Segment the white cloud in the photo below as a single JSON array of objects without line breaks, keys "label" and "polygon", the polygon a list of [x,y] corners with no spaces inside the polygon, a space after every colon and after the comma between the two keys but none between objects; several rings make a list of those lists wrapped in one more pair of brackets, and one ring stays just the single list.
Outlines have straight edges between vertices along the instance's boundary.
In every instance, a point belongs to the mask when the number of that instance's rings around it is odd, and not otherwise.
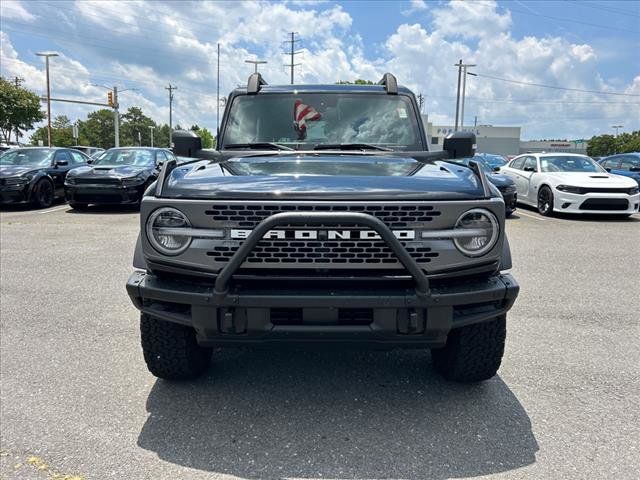
[{"label": "white cloud", "polygon": [[3,0],[0,4],[0,17],[7,19],[12,19],[30,22],[30,21],[35,20],[35,16],[24,8],[21,2],[16,0]]},{"label": "white cloud", "polygon": [[[443,5],[414,2],[413,11],[420,14],[421,24],[414,20],[399,26],[383,43],[375,58],[365,53],[365,39],[353,27],[353,19],[339,4],[319,2],[198,2],[177,4],[139,0],[132,2],[58,2],[54,4],[18,4],[40,34],[50,35],[51,48],[65,54],[52,60],[52,88],[55,95],[104,101],[105,90],[88,84],[95,83],[138,88],[120,96],[122,108],[137,104],[157,122],[168,122],[168,102],[165,87],[169,82],[175,85],[174,121],[183,125],[198,124],[215,130],[216,114],[216,43],[221,43],[221,96],[245,82],[253,67],[244,63],[245,58],[260,58],[269,62],[259,69],[270,84],[289,83],[288,57],[283,54],[283,42],[291,31],[299,32],[296,81],[307,83],[327,83],[358,78],[377,80],[386,70],[396,74],[400,82],[425,95],[430,119],[445,124],[453,121],[457,72],[453,65],[459,59],[478,64],[476,72],[521,81],[582,89],[639,92],[640,76],[631,83],[617,80],[615,86],[602,77],[598,69],[599,51],[589,42],[573,43],[559,36],[517,37],[511,30],[511,14],[493,1],[463,2],[453,1]],[[635,117],[629,99],[531,87],[480,77],[469,77],[467,84],[467,124],[476,114],[481,123],[523,125],[523,136],[590,136],[613,121],[640,129],[640,118]],[[17,53],[6,34],[2,32],[2,75],[23,77],[27,86],[41,94],[44,89],[43,64],[29,52]],[[83,118],[91,108],[57,103],[53,112]]]}]

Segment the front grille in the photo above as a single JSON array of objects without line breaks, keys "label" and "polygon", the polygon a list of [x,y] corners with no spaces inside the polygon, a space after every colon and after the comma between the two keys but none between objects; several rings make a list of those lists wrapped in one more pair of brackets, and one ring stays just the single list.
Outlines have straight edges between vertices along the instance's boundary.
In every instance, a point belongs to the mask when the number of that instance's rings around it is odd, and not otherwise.
[{"label": "front grille", "polygon": [[623,194],[633,195],[638,187],[628,188],[621,188],[599,187],[571,187],[575,190],[570,192],[571,193],[583,194],[598,193]]},{"label": "front grille", "polygon": [[[262,263],[291,265],[296,264],[307,264],[311,266],[319,264],[356,264],[381,265],[398,264],[397,257],[385,242],[372,240],[324,241],[290,241],[262,239],[253,250],[245,262],[249,265]],[[420,263],[427,263],[440,255],[420,242],[401,242],[411,256]],[[219,245],[206,253],[217,262],[228,262],[238,248],[223,245]]]},{"label": "front grille", "polygon": [[96,185],[106,185],[121,186],[122,184],[121,180],[117,178],[109,177],[99,177],[87,178],[78,177],[74,178],[75,185],[85,185],[89,184]]},{"label": "front grille", "polygon": [[580,210],[590,210],[613,211],[627,210],[629,207],[629,202],[625,199],[602,199],[592,198],[584,201],[580,206]]},{"label": "front grille", "polygon": [[120,203],[123,201],[123,197],[121,195],[113,194],[84,194],[78,193],[73,196],[73,201],[79,203]]},{"label": "front grille", "polygon": [[[206,210],[205,214],[211,217],[218,224],[231,227],[253,228],[260,222],[270,216],[282,212],[336,212],[365,213],[375,216],[391,228],[404,228],[424,226],[442,213],[429,205],[307,205],[244,205],[228,204],[226,205],[216,205]],[[330,225],[334,228],[340,225]]]}]

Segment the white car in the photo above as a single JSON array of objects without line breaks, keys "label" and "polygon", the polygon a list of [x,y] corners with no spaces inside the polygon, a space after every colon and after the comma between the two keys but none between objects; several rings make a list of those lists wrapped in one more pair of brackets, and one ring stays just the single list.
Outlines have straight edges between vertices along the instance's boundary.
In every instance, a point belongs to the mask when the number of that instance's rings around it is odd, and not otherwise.
[{"label": "white car", "polygon": [[630,178],[609,173],[589,157],[577,154],[561,153],[531,153],[515,157],[506,165],[500,168],[500,172],[512,178],[516,184],[518,202],[536,207],[541,215],[549,216],[556,212],[591,214],[619,214],[627,216],[639,212],[640,196],[638,183]]}]

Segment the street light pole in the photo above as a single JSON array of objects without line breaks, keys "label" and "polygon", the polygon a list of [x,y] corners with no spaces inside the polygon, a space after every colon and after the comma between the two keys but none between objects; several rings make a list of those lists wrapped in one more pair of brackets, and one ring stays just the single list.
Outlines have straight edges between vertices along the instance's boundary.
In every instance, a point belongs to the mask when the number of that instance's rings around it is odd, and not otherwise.
[{"label": "street light pole", "polygon": [[154,147],[154,128],[156,127],[152,126],[149,126],[150,132],[150,141],[151,147]]},{"label": "street light pole", "polygon": [[460,123],[461,125],[461,130],[465,129],[464,128],[464,111],[465,107],[466,89],[466,76],[471,75],[475,76],[476,74],[467,71],[467,67],[473,67],[477,65],[471,64],[464,64],[463,67],[463,88],[462,92],[461,113]]},{"label": "street light pole", "polygon": [[48,146],[50,147],[52,146],[51,133],[51,98],[50,85],[49,62],[50,57],[60,56],[54,52],[40,52],[35,54],[38,56],[45,57],[46,75],[47,97],[47,124]]},{"label": "street light pole", "polygon": [[245,63],[253,64],[254,66],[254,73],[258,73],[258,65],[261,64],[266,64],[269,62],[262,60],[245,60]]},{"label": "street light pole", "polygon": [[[611,127],[615,129],[615,137],[614,137],[617,141],[618,133],[618,129],[625,127],[622,125],[614,125]],[[614,142],[614,154],[618,153],[617,152],[617,142]]]}]

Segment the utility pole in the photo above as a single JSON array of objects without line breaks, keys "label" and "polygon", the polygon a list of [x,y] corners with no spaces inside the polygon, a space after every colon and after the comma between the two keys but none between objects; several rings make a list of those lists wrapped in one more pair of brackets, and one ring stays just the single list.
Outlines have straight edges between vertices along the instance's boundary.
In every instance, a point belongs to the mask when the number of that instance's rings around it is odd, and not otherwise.
[{"label": "utility pole", "polygon": [[472,67],[477,66],[474,64],[464,64],[463,67],[463,87],[462,91],[461,112],[461,117],[460,119],[461,129],[464,129],[464,113],[466,94],[466,79],[467,75],[477,76],[476,74],[471,72],[467,72],[467,67]]},{"label": "utility pole", "polygon": [[421,114],[423,110],[424,99],[424,95],[421,93],[420,92],[417,96],[418,103],[419,105],[419,110]]},{"label": "utility pole", "polygon": [[173,94],[173,90],[177,90],[177,87],[170,84],[165,89],[169,91],[169,126],[170,130],[169,133],[169,148],[172,148],[173,144],[172,139],[172,112]]},{"label": "utility pole", "polygon": [[48,146],[51,147],[52,146],[51,135],[51,100],[50,85],[49,62],[49,58],[52,57],[58,56],[58,54],[54,52],[40,52],[35,55],[45,57],[46,73],[47,99],[47,126],[48,142]]},{"label": "utility pole", "polygon": [[[15,78],[14,76],[14,83],[16,88],[19,88],[24,80],[24,78],[16,76]],[[19,129],[16,125],[15,132],[16,139],[15,141],[17,146],[19,142]],[[10,141],[10,138],[8,138],[7,141]]]},{"label": "utility pole", "polygon": [[149,126],[150,132],[150,146],[153,147],[154,147],[154,126]]},{"label": "utility pole", "polygon": [[290,55],[290,63],[284,65],[290,67],[291,82],[289,83],[294,84],[294,68],[301,64],[294,64],[295,56],[301,52],[295,50],[295,45],[299,40],[294,39],[297,32],[292,32],[288,35],[292,38],[284,43],[290,43],[290,51],[285,54]]},{"label": "utility pole", "polygon": [[254,71],[254,73],[258,73],[258,65],[261,64],[266,64],[269,62],[262,60],[245,60],[245,63],[253,64],[255,68]]},{"label": "utility pole", "polygon": [[114,144],[117,149],[119,146],[119,114],[118,91],[118,87],[114,85],[113,90],[113,97],[114,119]]},{"label": "utility pole", "polygon": [[217,117],[216,140],[216,147],[218,144],[219,135],[220,113],[220,43],[217,43]]},{"label": "utility pole", "polygon": [[474,118],[474,128],[477,127],[477,117],[478,119],[477,114]]}]

